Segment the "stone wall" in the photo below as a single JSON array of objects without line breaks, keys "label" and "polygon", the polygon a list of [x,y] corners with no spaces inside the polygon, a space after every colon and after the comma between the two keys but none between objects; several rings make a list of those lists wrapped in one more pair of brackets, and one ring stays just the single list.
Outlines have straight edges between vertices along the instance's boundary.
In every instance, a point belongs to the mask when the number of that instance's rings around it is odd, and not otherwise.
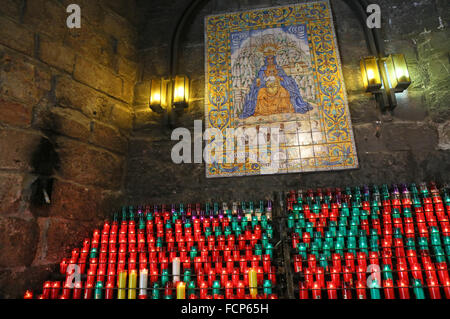
[{"label": "stone wall", "polygon": [[[137,72],[135,9],[134,1],[126,0],[59,0],[2,0],[0,7],[0,152],[0,283],[0,298],[21,297],[26,288],[38,288],[60,261],[65,256],[83,240],[112,209],[119,206],[124,195],[123,182],[126,165],[126,154],[132,125],[133,113],[132,103]],[[66,7],[74,2],[81,6],[81,29],[68,29]],[[47,190],[51,203],[44,202],[43,187]]]},{"label": "stone wall", "polygon": [[[192,202],[217,199],[232,199],[236,200],[265,197],[275,190],[286,190],[299,187],[317,187],[435,180],[442,183],[450,181],[450,133],[449,94],[450,78],[449,49],[449,25],[450,9],[446,0],[424,0],[418,1],[384,0],[376,1],[382,8],[382,31],[387,53],[402,53],[406,55],[413,83],[405,93],[397,95],[399,104],[392,114],[379,114],[373,96],[362,92],[362,83],[359,67],[359,58],[368,55],[363,32],[353,13],[342,0],[331,0],[340,51],[360,165],[359,169],[344,171],[232,178],[205,179],[205,165],[191,164],[174,165],[169,156],[174,142],[170,141],[170,132],[163,117],[149,110],[147,106],[150,78],[168,74],[167,64],[169,36],[174,26],[174,19],[180,16],[187,1],[178,0],[174,1],[154,1],[145,9],[146,1],[140,1],[139,46],[143,70],[142,77],[135,89],[135,109],[134,128],[129,149],[126,183],[127,198],[130,203],[177,202]],[[177,126],[192,128],[194,119],[204,119],[204,16],[208,14],[306,1],[280,0],[211,0],[195,18],[185,31],[178,73],[187,73],[191,80],[191,103],[188,110],[178,119]],[[380,137],[375,137],[378,120],[382,121]]]}]

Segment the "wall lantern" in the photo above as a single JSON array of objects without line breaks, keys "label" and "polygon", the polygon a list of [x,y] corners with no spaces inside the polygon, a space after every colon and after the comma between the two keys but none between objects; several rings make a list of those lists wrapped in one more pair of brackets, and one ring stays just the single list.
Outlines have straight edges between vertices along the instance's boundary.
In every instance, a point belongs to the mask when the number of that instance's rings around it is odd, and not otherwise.
[{"label": "wall lantern", "polygon": [[391,88],[395,90],[395,92],[402,92],[410,86],[411,81],[406,62],[405,56],[402,54],[391,54],[386,58],[385,62],[389,75],[389,79],[391,86]]},{"label": "wall lantern", "polygon": [[189,78],[184,75],[177,75],[174,79],[164,78],[152,79],[150,85],[150,97],[149,106],[154,112],[163,113],[170,106],[175,109],[179,110],[187,107],[189,100]]},{"label": "wall lantern", "polygon": [[374,93],[380,90],[382,86],[381,76],[379,71],[377,59],[376,57],[371,56],[369,57],[365,57],[361,59],[360,64],[362,75],[365,91]]},{"label": "wall lantern", "polygon": [[167,97],[168,97],[167,92],[168,88],[169,80],[164,78],[159,78],[157,79],[152,79],[150,85],[150,97],[149,106],[154,112],[161,113],[166,109],[168,104]]},{"label": "wall lantern", "polygon": [[189,96],[189,79],[187,76],[183,75],[177,75],[175,78],[174,83],[173,100],[173,104],[176,109],[183,109],[187,107],[188,106]]},{"label": "wall lantern", "polygon": [[411,81],[404,54],[392,54],[386,57],[377,58],[373,56],[365,57],[361,59],[360,64],[364,87],[365,91],[375,94],[377,100],[380,104],[380,107],[384,112],[387,108],[393,110],[397,105],[395,94],[396,93],[402,92],[408,88],[411,83]]}]

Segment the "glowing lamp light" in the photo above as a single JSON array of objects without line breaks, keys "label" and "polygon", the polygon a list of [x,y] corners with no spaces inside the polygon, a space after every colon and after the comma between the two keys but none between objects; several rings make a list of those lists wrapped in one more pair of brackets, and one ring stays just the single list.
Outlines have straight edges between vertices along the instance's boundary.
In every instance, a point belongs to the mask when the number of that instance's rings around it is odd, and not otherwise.
[{"label": "glowing lamp light", "polygon": [[382,88],[382,83],[380,74],[376,57],[371,56],[369,57],[365,57],[361,59],[360,64],[363,81],[364,87],[367,92],[375,92]]},{"label": "glowing lamp light", "polygon": [[168,80],[163,78],[156,79],[152,79],[150,85],[150,97],[149,106],[153,111],[158,113],[162,113],[167,106],[167,88]]},{"label": "glowing lamp light", "polygon": [[150,94],[149,107],[155,112],[159,113],[163,113],[168,107],[170,105],[177,109],[182,109],[188,107],[189,97],[189,92],[190,88],[189,83],[189,78],[184,75],[178,75],[170,81],[168,78],[160,78],[152,79],[150,85]]},{"label": "glowing lamp light", "polygon": [[183,75],[177,75],[175,78],[174,82],[173,101],[175,107],[187,107],[189,99],[189,79],[187,76]]},{"label": "glowing lamp light", "polygon": [[404,54],[392,54],[387,57],[385,64],[388,71],[389,76],[389,80],[392,88],[397,92],[402,92],[409,87],[411,83],[411,79],[409,73],[406,61]]}]

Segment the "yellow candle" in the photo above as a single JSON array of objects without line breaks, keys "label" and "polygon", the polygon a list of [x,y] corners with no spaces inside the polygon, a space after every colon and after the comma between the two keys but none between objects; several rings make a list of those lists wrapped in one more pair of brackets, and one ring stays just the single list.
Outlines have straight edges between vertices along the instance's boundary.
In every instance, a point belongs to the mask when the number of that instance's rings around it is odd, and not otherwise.
[{"label": "yellow candle", "polygon": [[257,296],[257,273],[255,269],[251,268],[250,268],[248,272],[249,284],[249,288],[251,297],[255,299]]},{"label": "yellow candle", "polygon": [[128,299],[136,299],[136,295],[137,279],[137,271],[135,270],[131,270],[130,273],[128,285]]},{"label": "yellow candle", "polygon": [[186,299],[185,296],[185,292],[186,284],[183,282],[178,282],[177,287],[177,299]]},{"label": "yellow candle", "polygon": [[118,299],[125,299],[126,297],[126,289],[127,271],[122,271],[119,273],[118,292]]}]

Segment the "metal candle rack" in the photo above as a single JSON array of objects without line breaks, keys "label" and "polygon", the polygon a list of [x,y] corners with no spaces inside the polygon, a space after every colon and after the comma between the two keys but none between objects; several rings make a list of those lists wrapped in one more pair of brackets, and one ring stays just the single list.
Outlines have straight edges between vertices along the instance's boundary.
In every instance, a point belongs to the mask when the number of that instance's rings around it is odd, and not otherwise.
[{"label": "metal candle rack", "polygon": [[[272,201],[261,202],[258,208],[253,207],[253,203],[243,203],[239,209],[236,205],[232,210],[225,206],[220,209],[217,204],[212,207],[207,204],[204,210],[197,204],[195,208],[188,204],[186,211],[184,205],[168,207],[148,206],[141,208],[123,207],[121,220],[116,213],[112,222],[106,221],[102,230],[95,230],[92,239],[85,239],[82,248],[73,250],[71,258],[63,259],[60,266],[60,273],[64,279],[44,283],[43,293],[37,298],[48,299],[137,299],[186,299],[236,299],[276,299],[282,286],[277,284],[279,277],[274,261],[280,259],[274,248],[280,233],[272,227]],[[32,292],[27,292],[25,298],[33,298]]]},{"label": "metal candle rack", "polygon": [[296,299],[450,299],[450,281],[447,264],[450,260],[450,199],[447,188],[439,191],[435,184],[431,182],[429,190],[426,184],[421,184],[418,190],[415,184],[398,186],[394,185],[391,191],[383,184],[381,193],[376,185],[372,190],[365,186],[363,193],[359,188],[323,192],[319,190],[315,192],[290,192],[287,198],[286,223],[289,230],[288,239],[290,243],[291,265]]},{"label": "metal candle rack", "polygon": [[112,221],[105,222],[102,230],[95,230],[91,239],[85,239],[82,249],[73,249],[71,258],[66,258],[61,262],[59,275],[44,283],[42,294],[36,296],[30,291],[26,291],[25,298],[60,299],[160,299],[274,299],[278,298],[323,299],[403,299],[450,299],[450,282],[447,265],[450,260],[450,197],[445,186],[441,191],[432,182],[428,189],[426,184],[393,186],[382,185],[381,190],[376,186],[360,188],[303,190],[273,194],[273,201],[261,201],[256,209],[251,202],[229,205],[192,205],[152,206],[123,208],[121,220],[117,213]]}]

